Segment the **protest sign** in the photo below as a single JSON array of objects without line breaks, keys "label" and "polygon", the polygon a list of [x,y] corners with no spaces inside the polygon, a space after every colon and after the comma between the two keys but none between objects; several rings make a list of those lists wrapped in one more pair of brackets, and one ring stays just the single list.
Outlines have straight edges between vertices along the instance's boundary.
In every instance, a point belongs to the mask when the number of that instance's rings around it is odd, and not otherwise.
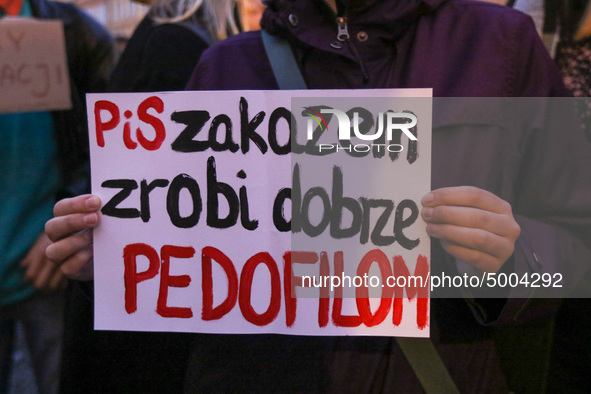
[{"label": "protest sign", "polygon": [[101,224],[94,233],[95,305],[96,329],[220,333],[273,333],[299,335],[350,335],[429,336],[428,314],[429,240],[419,213],[421,197],[430,190],[431,124],[431,90],[344,90],[336,91],[247,91],[93,94],[87,96],[93,192],[103,200]]},{"label": "protest sign", "polygon": [[0,19],[0,113],[48,110],[63,110],[71,108],[70,88],[63,25],[62,21],[43,21],[27,18],[7,18]]}]

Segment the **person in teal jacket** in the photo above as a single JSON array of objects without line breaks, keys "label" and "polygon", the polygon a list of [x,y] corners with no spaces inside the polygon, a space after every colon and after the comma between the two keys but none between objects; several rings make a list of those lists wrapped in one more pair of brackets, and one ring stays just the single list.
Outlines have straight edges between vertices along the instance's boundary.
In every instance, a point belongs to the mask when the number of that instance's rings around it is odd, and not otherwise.
[{"label": "person in teal jacket", "polygon": [[113,61],[111,38],[103,27],[73,6],[44,0],[0,1],[0,15],[35,17],[42,19],[61,19],[64,23],[73,109],[66,111],[46,111],[0,114],[0,126],[3,140],[0,149],[0,392],[7,392],[17,321],[22,325],[39,393],[57,393],[62,339],[65,278],[58,268],[45,257],[45,248],[50,242],[44,231],[44,223],[53,215],[53,206],[60,198],[81,193],[86,189],[88,172],[86,166],[84,93],[103,90]]}]

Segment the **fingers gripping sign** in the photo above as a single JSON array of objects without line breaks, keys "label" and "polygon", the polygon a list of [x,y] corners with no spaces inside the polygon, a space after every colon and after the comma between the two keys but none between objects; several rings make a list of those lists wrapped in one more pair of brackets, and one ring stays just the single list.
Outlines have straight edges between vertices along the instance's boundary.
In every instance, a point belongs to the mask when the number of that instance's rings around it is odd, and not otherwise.
[{"label": "fingers gripping sign", "polygon": [[92,235],[92,229],[98,225],[100,220],[99,210],[101,202],[97,196],[91,195],[83,195],[72,198],[61,200],[54,207],[54,217],[46,223],[45,229],[48,236],[52,242],[47,248],[45,253],[49,259],[60,266],[62,271],[66,276],[76,279],[87,280],[92,279],[92,260],[93,256],[92,247],[93,240]]},{"label": "fingers gripping sign", "polygon": [[424,196],[422,200],[423,207],[422,216],[427,223],[427,231],[429,235],[440,240],[443,247],[448,253],[478,269],[488,272],[497,272],[505,262],[513,253],[515,243],[520,233],[520,228],[513,216],[510,204],[492,193],[485,190],[469,186],[439,188]]}]

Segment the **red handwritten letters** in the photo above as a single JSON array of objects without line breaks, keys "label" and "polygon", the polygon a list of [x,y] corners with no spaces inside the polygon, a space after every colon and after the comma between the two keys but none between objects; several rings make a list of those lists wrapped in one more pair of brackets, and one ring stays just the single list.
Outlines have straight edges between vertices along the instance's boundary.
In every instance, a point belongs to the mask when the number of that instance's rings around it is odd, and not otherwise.
[{"label": "red handwritten letters", "polygon": [[[201,320],[206,321],[223,319],[237,304],[244,319],[253,325],[266,326],[275,321],[283,306],[287,328],[293,326],[297,316],[297,299],[291,295],[296,286],[302,286],[302,278],[293,275],[293,264],[318,264],[319,279],[328,278],[329,265],[327,253],[303,252],[286,252],[283,257],[283,280],[277,263],[267,251],[258,253],[246,259],[239,276],[233,261],[221,251],[212,247],[204,247],[201,252],[202,276],[201,280],[202,306]],[[407,287],[383,286],[380,305],[375,312],[371,311],[367,284],[356,287],[357,315],[343,315],[342,310],[343,297],[342,286],[335,287],[330,318],[329,279],[320,290],[318,300],[317,321],[318,327],[326,327],[330,322],[337,327],[375,326],[382,323],[393,309],[392,325],[400,326],[403,308],[404,289],[409,300],[417,299],[417,328],[422,329],[428,325],[428,262],[424,256],[418,256],[414,275],[424,279],[423,285],[410,284],[411,280],[405,280]],[[156,311],[160,316],[168,318],[193,318],[194,314],[192,307],[177,307],[168,305],[168,287],[188,287],[192,281],[189,275],[170,276],[169,271],[172,256],[178,259],[189,259],[195,256],[195,248],[167,245],[163,246],[159,252],[147,244],[137,243],[128,245],[124,249],[125,310],[130,314],[137,312],[137,288],[144,281],[159,280],[159,294],[157,300]],[[392,266],[385,254],[377,249],[368,252],[359,263],[356,273],[357,277],[366,277],[372,264],[378,263],[383,284],[389,283],[388,278],[400,276],[410,278],[410,271],[401,256],[394,256]],[[256,313],[250,300],[254,284],[254,270],[263,265],[270,276],[270,303],[264,312]],[[218,264],[227,278],[226,298],[217,305],[213,305],[214,286],[224,286],[213,282],[212,267],[214,263]],[[343,252],[335,252],[332,277],[344,276]],[[148,259],[149,265],[145,271],[138,272],[136,261],[139,255]]]}]

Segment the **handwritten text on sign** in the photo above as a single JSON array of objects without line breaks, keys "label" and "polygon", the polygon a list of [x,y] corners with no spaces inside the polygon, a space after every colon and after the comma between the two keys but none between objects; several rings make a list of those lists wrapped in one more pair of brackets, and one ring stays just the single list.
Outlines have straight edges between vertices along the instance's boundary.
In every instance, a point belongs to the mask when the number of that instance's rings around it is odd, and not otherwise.
[{"label": "handwritten text on sign", "polygon": [[[95,231],[95,324],[98,329],[224,333],[277,333],[299,335],[369,335],[428,336],[428,294],[429,244],[417,203],[430,188],[430,151],[431,107],[429,98],[411,99],[403,95],[427,97],[431,91],[374,90],[370,91],[302,91],[176,92],[172,93],[88,95],[88,105],[93,191],[103,201],[101,226]],[[338,140],[348,132],[342,129],[350,117],[353,132]]]},{"label": "handwritten text on sign", "polygon": [[2,18],[0,22],[0,113],[43,110],[59,110],[71,108],[71,101],[63,26],[62,21],[42,21],[26,18]]}]

